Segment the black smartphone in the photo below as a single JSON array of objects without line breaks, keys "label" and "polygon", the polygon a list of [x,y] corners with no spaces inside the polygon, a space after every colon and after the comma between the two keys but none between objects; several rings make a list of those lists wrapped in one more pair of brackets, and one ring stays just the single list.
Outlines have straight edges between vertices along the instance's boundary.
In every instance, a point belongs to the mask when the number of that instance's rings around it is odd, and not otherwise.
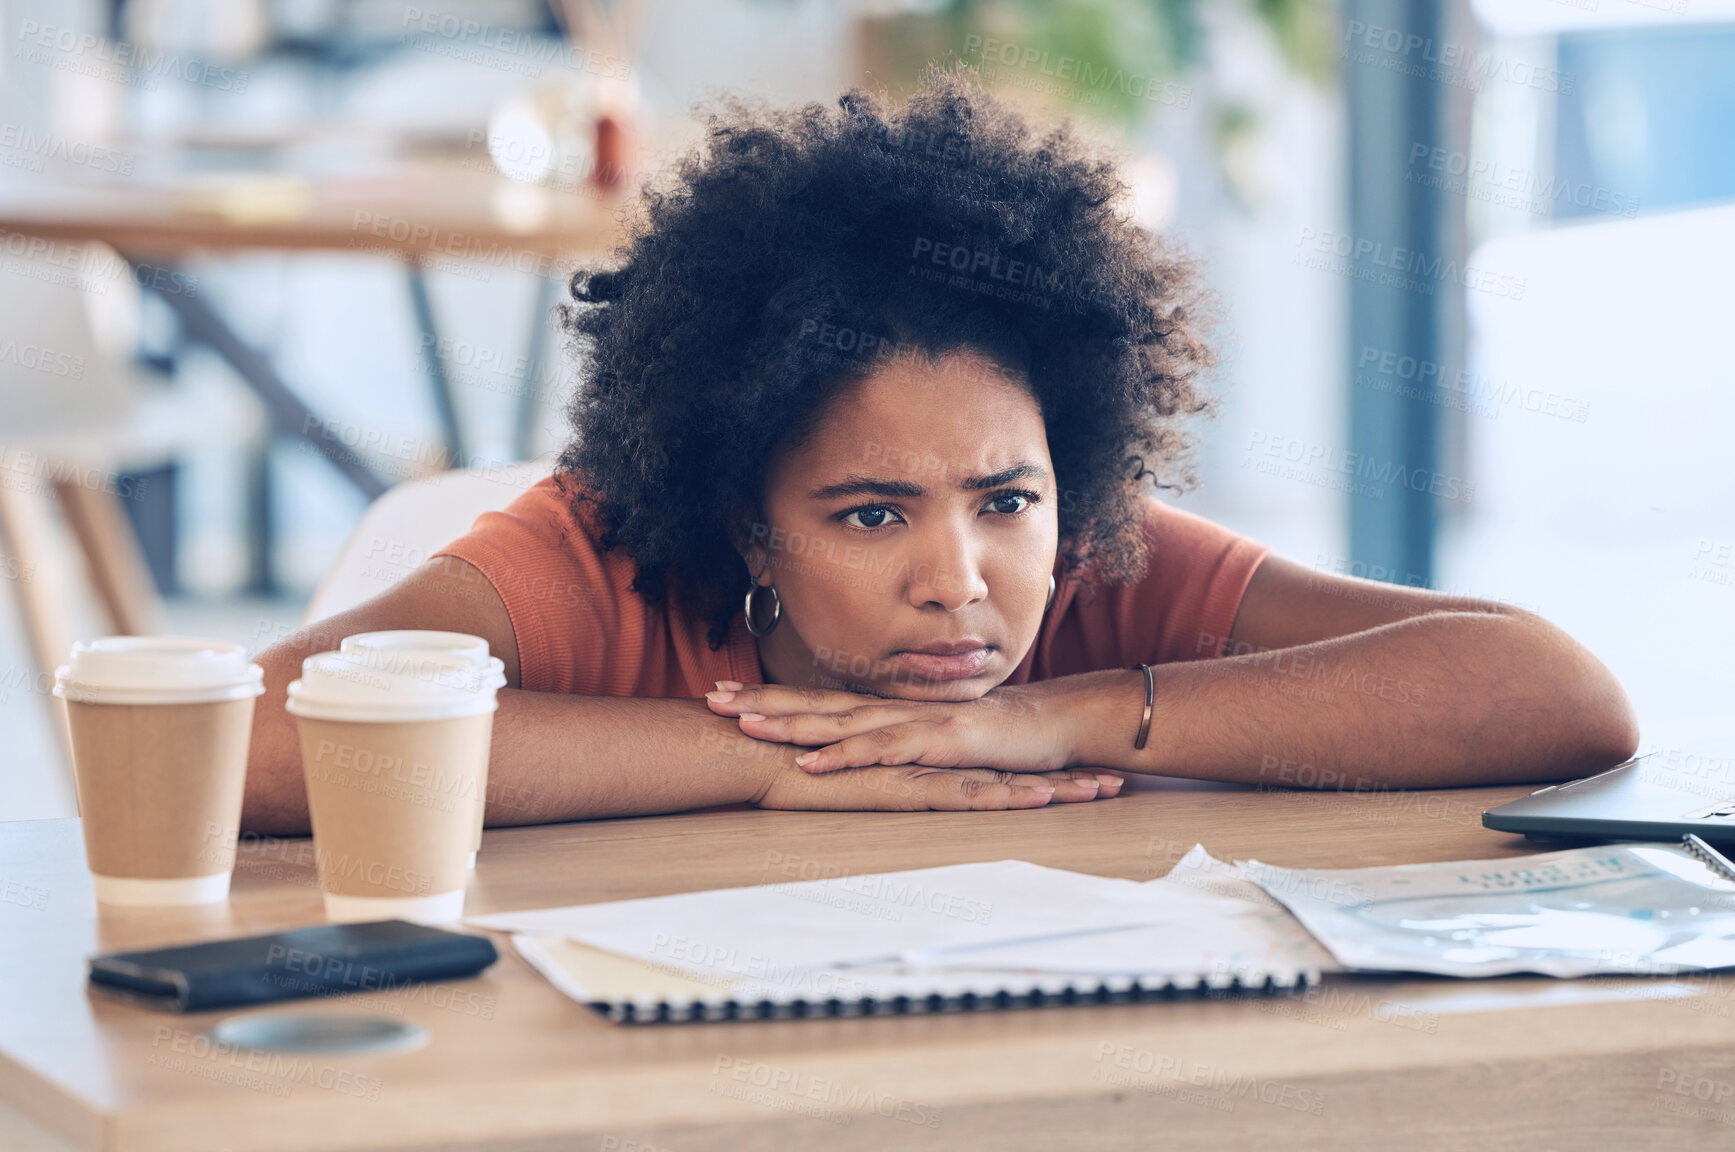
[{"label": "black smartphone", "polygon": [[487,937],[448,931],[400,920],[321,925],[276,933],[136,952],[92,956],[89,979],[92,989],[170,1011],[193,1012],[342,993],[384,991],[421,981],[470,977],[490,966],[499,956]]}]

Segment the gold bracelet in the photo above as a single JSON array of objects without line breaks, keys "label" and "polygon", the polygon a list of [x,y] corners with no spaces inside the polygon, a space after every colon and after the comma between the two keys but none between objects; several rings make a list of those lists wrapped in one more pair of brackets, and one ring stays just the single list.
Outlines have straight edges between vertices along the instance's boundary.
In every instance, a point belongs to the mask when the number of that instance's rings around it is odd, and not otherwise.
[{"label": "gold bracelet", "polygon": [[1145,697],[1143,713],[1138,733],[1133,746],[1137,750],[1141,750],[1145,747],[1151,723],[1154,698],[1154,676],[1150,664],[1142,664],[1138,666],[1143,672],[1145,677]]}]

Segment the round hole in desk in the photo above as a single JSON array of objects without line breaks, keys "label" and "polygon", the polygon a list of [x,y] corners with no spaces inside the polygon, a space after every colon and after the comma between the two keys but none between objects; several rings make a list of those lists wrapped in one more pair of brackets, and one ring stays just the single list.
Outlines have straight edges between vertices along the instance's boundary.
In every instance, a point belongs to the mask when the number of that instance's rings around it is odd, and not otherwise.
[{"label": "round hole in desk", "polygon": [[362,1014],[284,1013],[268,1015],[232,1016],[212,1027],[211,1038],[218,1042],[246,1048],[293,1052],[334,1052],[379,1054],[415,1050],[428,1044],[428,1032],[413,1023],[385,1017]]}]

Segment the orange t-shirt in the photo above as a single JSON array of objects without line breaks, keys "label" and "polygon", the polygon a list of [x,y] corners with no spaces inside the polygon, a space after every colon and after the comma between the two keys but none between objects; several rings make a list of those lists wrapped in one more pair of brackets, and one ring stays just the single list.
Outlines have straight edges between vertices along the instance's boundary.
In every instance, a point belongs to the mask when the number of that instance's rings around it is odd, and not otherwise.
[{"label": "orange t-shirt", "polygon": [[[476,567],[498,592],[509,614],[518,650],[524,690],[629,697],[696,698],[713,689],[716,680],[762,683],[755,639],[737,612],[724,645],[714,652],[706,642],[707,621],[646,603],[630,589],[635,567],[622,546],[604,553],[596,544],[594,519],[578,520],[550,476],[523,493],[504,509],[479,515],[469,533],[434,554],[460,557]],[[1006,682],[1020,684],[1106,668],[1221,656],[1248,581],[1270,548],[1149,496],[1145,530],[1151,545],[1146,574],[1134,584],[1089,586],[1061,579],[1033,646]]]}]

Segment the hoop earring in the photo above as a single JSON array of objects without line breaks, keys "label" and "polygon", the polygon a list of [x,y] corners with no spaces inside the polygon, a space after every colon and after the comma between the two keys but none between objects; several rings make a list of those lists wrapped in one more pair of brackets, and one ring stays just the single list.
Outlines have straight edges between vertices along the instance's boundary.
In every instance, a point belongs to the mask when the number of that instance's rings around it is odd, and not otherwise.
[{"label": "hoop earring", "polygon": [[[763,638],[776,628],[781,616],[781,600],[774,585],[761,586],[754,583],[749,589],[746,595],[744,605],[744,615],[747,628],[753,636]],[[755,595],[762,591],[768,591],[771,596],[772,605],[770,621],[762,628],[755,624]]]},{"label": "hoop earring", "polygon": [[1049,582],[1049,586],[1047,598],[1045,602],[1045,610],[1052,605],[1056,592],[1056,578],[1051,574]]}]

